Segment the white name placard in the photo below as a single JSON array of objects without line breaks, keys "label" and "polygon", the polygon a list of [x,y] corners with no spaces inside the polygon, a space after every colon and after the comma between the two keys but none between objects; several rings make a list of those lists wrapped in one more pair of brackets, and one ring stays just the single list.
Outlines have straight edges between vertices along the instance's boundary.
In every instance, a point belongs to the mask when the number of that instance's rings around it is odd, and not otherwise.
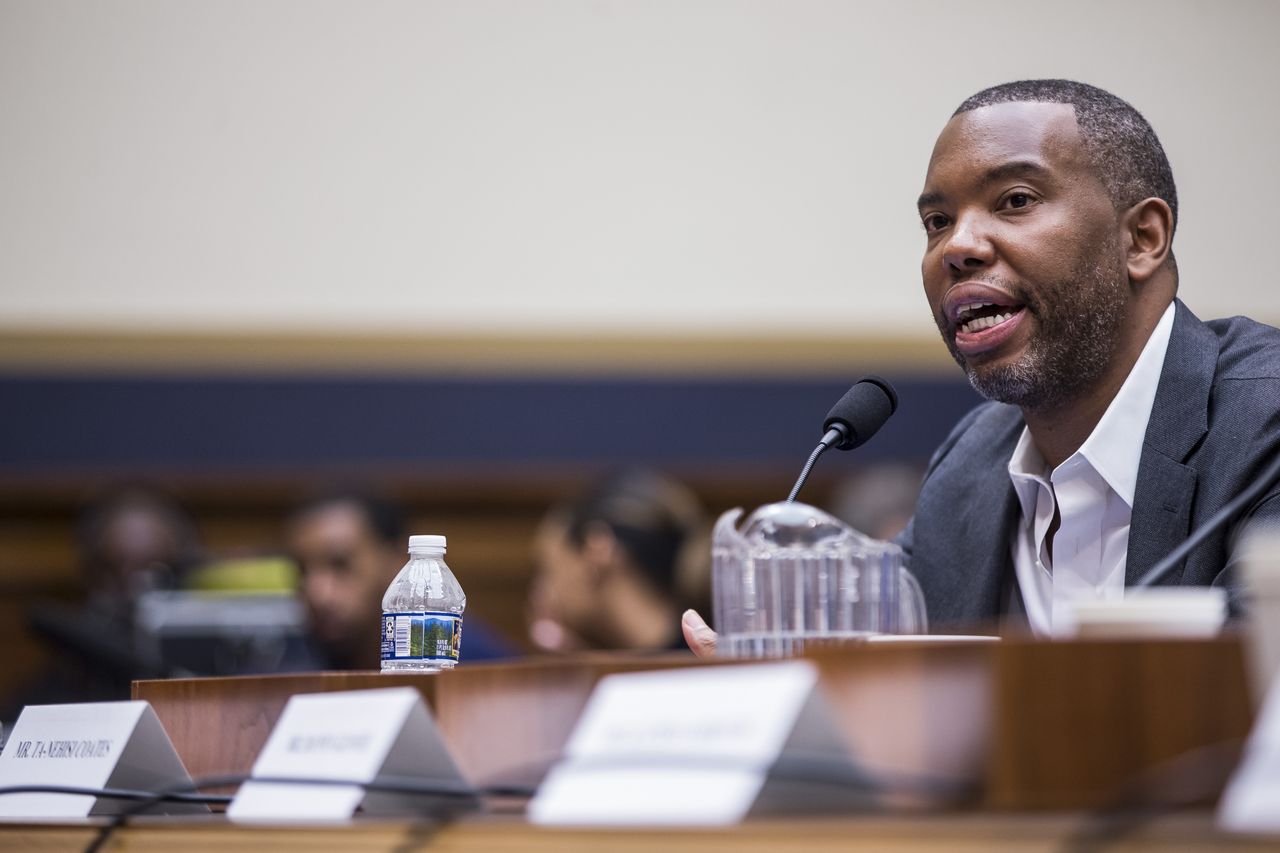
[{"label": "white name placard", "polygon": [[1230,781],[1220,801],[1218,815],[1219,824],[1224,830],[1246,833],[1280,833],[1280,679],[1272,682],[1246,744],[1243,760]]},{"label": "white name placard", "polygon": [[817,690],[817,669],[804,661],[612,675],[600,681],[566,747],[563,759],[544,780],[529,808],[530,820],[544,824],[730,824],[750,814],[829,810],[848,807],[856,795],[858,777]]},{"label": "white name placard", "polygon": [[[188,784],[192,781],[149,703],[136,701],[37,706],[26,707],[11,731],[0,756],[0,787],[43,785],[96,788],[120,788],[156,792]],[[15,794],[0,796],[0,818],[79,817],[116,813],[131,806],[131,801],[66,794]],[[208,812],[206,805],[163,802],[148,811],[169,814]]]},{"label": "white name placard", "polygon": [[368,791],[359,785],[271,783],[251,780],[241,786],[227,814],[236,821],[348,820],[360,806],[368,814],[406,814],[455,809],[476,805],[478,798],[457,767],[419,693],[410,687],[292,696],[251,770],[256,779],[338,780],[365,783],[394,779],[419,783],[456,794],[433,797]]}]

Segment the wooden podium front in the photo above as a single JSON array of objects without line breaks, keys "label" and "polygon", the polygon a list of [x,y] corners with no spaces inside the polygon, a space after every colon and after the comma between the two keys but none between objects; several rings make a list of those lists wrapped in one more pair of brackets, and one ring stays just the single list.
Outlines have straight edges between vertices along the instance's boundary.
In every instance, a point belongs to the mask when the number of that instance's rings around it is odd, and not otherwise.
[{"label": "wooden podium front", "polygon": [[509,663],[471,664],[436,673],[325,672],[279,675],[135,681],[132,698],[150,701],[192,777],[247,774],[291,695],[408,686],[420,690],[463,773],[477,785],[535,785],[558,755],[596,682],[605,674],[699,664],[692,656],[584,655],[570,659],[546,658]]},{"label": "wooden podium front", "polygon": [[[1073,809],[1099,806],[1131,791],[1193,780],[1209,801],[1219,792],[1252,722],[1241,645],[1234,636],[1206,641],[1101,641],[898,642],[851,645],[810,655],[853,757],[873,778],[942,780],[974,793],[978,805],[998,809]],[[739,665],[733,662],[701,662],[687,655],[597,655],[472,665],[436,674],[330,673],[134,682],[133,696],[151,703],[193,777],[247,773],[290,695],[408,685],[420,690],[463,772],[478,786],[534,785],[558,756],[596,682],[607,674],[670,667]]]}]

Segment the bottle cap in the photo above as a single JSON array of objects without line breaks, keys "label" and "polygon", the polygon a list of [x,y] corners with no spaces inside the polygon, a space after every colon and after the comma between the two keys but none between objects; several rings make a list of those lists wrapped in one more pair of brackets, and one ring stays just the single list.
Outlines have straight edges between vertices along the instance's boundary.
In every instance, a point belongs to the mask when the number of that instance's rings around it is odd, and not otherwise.
[{"label": "bottle cap", "polygon": [[409,538],[409,551],[437,549],[444,551],[447,544],[446,537],[442,535],[411,535]]}]

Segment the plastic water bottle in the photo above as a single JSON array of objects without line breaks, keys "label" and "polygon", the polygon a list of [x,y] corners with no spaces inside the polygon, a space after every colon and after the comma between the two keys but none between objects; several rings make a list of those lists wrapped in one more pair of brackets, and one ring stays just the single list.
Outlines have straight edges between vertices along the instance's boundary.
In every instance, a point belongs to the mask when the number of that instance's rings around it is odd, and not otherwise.
[{"label": "plastic water bottle", "polygon": [[417,671],[436,671],[455,667],[460,653],[463,615],[466,603],[465,593],[444,560],[446,537],[439,535],[414,535],[409,538],[409,560],[391,583],[382,600],[381,671],[386,672]]}]

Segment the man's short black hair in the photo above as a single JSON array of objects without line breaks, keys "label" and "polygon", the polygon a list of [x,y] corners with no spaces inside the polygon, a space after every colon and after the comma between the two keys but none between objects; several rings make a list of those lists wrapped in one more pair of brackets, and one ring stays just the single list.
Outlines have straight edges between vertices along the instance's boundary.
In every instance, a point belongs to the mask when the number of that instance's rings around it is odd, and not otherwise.
[{"label": "man's short black hair", "polygon": [[1171,209],[1175,230],[1178,208],[1176,188],[1168,159],[1152,127],[1133,106],[1105,90],[1080,82],[1058,79],[1041,79],[1010,82],[980,91],[964,101],[952,116],[990,105],[1013,102],[1036,102],[1069,104],[1074,108],[1078,127],[1091,163],[1117,210],[1123,210],[1144,199],[1154,197],[1163,199]]},{"label": "man's short black hair", "polygon": [[670,598],[681,594],[683,564],[689,545],[702,530],[703,511],[696,497],[685,486],[654,471],[638,468],[628,468],[611,473],[595,483],[575,499],[554,511],[565,525],[566,538],[577,549],[583,548],[592,526],[599,524],[607,526],[621,547],[657,591]]},{"label": "man's short black hair", "polygon": [[355,489],[337,488],[322,492],[306,500],[289,513],[287,526],[292,527],[305,518],[320,510],[338,506],[350,506],[360,514],[377,541],[384,546],[398,547],[407,544],[405,514],[400,507],[386,500]]}]

